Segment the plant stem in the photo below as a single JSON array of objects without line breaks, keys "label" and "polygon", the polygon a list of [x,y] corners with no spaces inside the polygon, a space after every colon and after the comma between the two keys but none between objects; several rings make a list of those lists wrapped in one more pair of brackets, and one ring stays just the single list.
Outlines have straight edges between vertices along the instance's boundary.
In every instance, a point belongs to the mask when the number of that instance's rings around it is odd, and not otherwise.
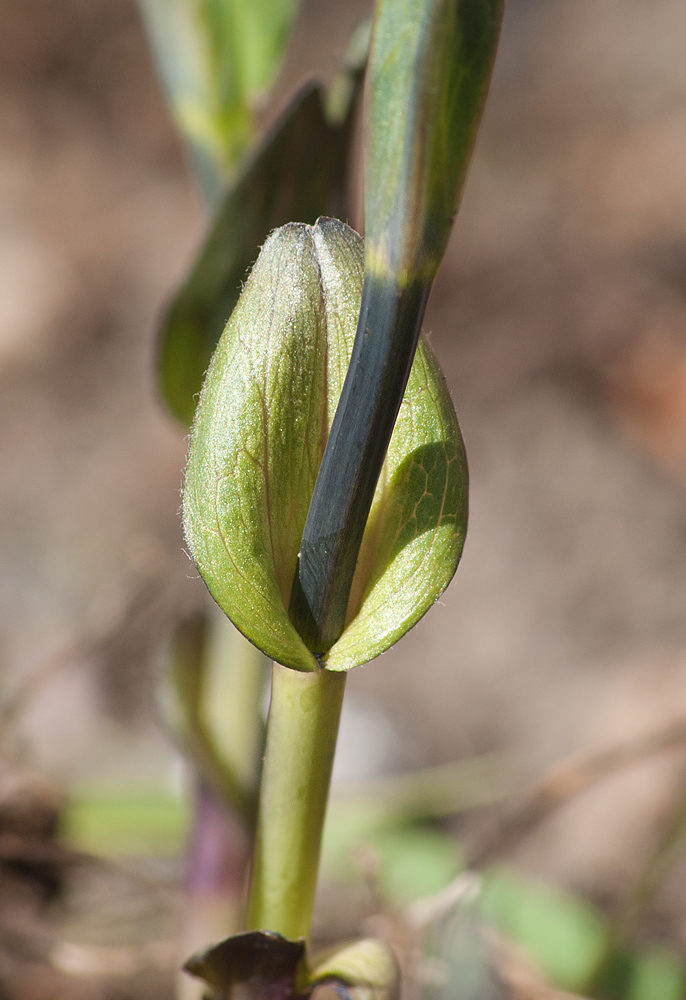
[{"label": "plant stem", "polygon": [[[205,740],[233,777],[241,792],[242,800],[239,812],[251,832],[254,827],[262,758],[264,750],[265,728],[261,708],[271,661],[242,635],[220,609],[213,606],[208,623],[199,719]],[[227,805],[232,805],[231,798],[226,798]]]},{"label": "plant stem", "polygon": [[[245,880],[255,819],[260,763],[264,738],[260,707],[268,660],[243,638],[224,615],[217,609],[188,620],[177,629],[169,673],[182,711],[178,736],[196,770],[193,828],[186,853],[186,897],[181,935],[181,957],[184,961],[194,952],[243,929]],[[177,980],[176,1000],[200,1000],[204,987],[184,973]]]},{"label": "plant stem", "polygon": [[275,663],[273,667],[271,700],[267,728],[266,750],[260,794],[258,821],[249,906],[248,929],[262,929],[276,932],[289,939],[308,938],[314,901],[323,827],[345,684],[346,674],[326,671],[299,672]]}]

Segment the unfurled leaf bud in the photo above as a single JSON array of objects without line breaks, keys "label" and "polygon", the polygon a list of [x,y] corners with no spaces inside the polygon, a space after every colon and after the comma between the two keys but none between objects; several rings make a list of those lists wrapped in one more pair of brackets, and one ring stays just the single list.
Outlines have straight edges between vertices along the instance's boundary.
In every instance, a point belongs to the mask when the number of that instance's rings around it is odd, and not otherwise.
[{"label": "unfurled leaf bud", "polygon": [[300,636],[288,613],[300,542],[314,484],[351,355],[361,298],[364,247],[355,231],[335,220],[321,218],[314,227],[292,223],[274,232],[265,243],[216,350],[206,378],[193,427],[184,493],[184,523],[190,551],[213,597],[240,630],[270,657],[291,668],[346,670],[379,655],[416,623],[447,586],[456,568],[464,540],[467,512],[467,470],[463,445],[453,407],[440,369],[424,338],[420,343],[370,512],[354,578],[345,628],[337,642],[318,661]]}]

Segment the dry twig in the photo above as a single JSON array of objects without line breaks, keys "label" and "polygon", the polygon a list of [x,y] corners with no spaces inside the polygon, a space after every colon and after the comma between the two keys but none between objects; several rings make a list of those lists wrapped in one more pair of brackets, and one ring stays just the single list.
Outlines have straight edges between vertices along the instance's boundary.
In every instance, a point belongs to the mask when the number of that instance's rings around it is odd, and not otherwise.
[{"label": "dry twig", "polygon": [[479,867],[510,849],[564,804],[593,785],[621,770],[658,754],[686,747],[686,717],[672,721],[667,725],[618,744],[583,755],[578,755],[553,767],[524,792],[506,806],[491,828],[469,853],[468,862],[470,867]]}]

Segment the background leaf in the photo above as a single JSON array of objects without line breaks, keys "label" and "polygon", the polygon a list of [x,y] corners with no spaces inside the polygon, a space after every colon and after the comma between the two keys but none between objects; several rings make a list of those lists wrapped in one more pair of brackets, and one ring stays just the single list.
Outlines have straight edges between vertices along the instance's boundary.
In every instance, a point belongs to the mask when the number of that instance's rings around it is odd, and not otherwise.
[{"label": "background leaf", "polygon": [[607,942],[607,924],[598,911],[588,903],[568,893],[524,878],[509,870],[495,869],[487,874],[482,899],[483,912],[505,935],[520,945],[527,954],[554,984],[571,991],[583,991],[603,956]]},{"label": "background leaf", "polygon": [[665,948],[655,948],[641,951],[635,959],[626,1000],[682,1000],[686,987],[686,978],[683,962],[679,955]]},{"label": "background leaf", "polygon": [[222,186],[229,180],[254,137],[254,111],[257,100],[270,88],[279,67],[298,6],[298,0],[140,0],[141,9],[168,99],[178,124],[188,143],[205,190],[218,196]]},{"label": "background leaf", "polygon": [[146,788],[84,790],[71,799],[61,819],[60,834],[68,843],[77,848],[97,855],[114,856],[177,856],[181,853],[188,831],[190,819],[189,803],[184,799],[156,789]]},{"label": "background leaf", "polygon": [[160,332],[158,366],[161,391],[174,416],[190,427],[208,363],[239,295],[242,283],[269,231],[292,220],[314,223],[319,215],[344,215],[346,195],[346,170],[350,151],[355,103],[352,99],[346,116],[341,123],[328,121],[323,105],[323,93],[320,87],[308,85],[297,94],[287,111],[259,147],[223,199],[206,240],[185,283],[168,307]]}]

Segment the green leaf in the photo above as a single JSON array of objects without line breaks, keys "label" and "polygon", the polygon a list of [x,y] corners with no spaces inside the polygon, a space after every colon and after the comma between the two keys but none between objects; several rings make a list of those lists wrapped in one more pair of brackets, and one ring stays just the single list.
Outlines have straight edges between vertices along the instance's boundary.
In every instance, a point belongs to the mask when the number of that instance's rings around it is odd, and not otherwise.
[{"label": "green leaf", "polygon": [[448,834],[431,828],[407,825],[394,829],[380,830],[371,834],[366,841],[379,859],[379,883],[384,896],[396,905],[404,905],[419,897],[437,892],[442,889],[457,876],[462,866],[459,848],[454,838]]},{"label": "green leaf", "polygon": [[365,524],[412,363],[431,284],[443,255],[467,171],[489,82],[499,34],[503,0],[377,0],[367,80],[368,100],[365,151],[365,281],[355,346],[338,413],[333,424],[303,534],[293,612],[309,631],[309,645],[321,652],[329,650],[344,628],[354,570]]},{"label": "green leaf", "polygon": [[253,137],[255,103],[268,89],[275,78],[298,6],[298,0],[141,0],[141,8],[164,86],[177,122],[197,160],[201,176],[216,190],[229,179]]},{"label": "green leaf", "polygon": [[571,991],[582,990],[591,978],[604,954],[607,942],[607,925],[599,913],[588,903],[572,895],[542,884],[527,880],[511,871],[497,869],[487,874],[482,900],[484,913],[502,932],[520,945],[556,986]]},{"label": "green leaf", "polygon": [[459,848],[453,837],[433,828],[400,820],[385,803],[362,802],[340,803],[335,796],[328,806],[322,849],[322,867],[328,878],[342,882],[359,880],[359,871],[355,864],[355,850],[362,845],[370,848],[378,862],[377,878],[384,895],[392,904],[403,905],[415,898],[444,888],[458,873],[463,864]]},{"label": "green leaf", "polygon": [[260,246],[272,229],[295,219],[311,223],[321,214],[340,214],[345,200],[345,176],[349,155],[353,114],[350,106],[342,123],[330,123],[324,114],[321,89],[309,84],[299,92],[271,133],[267,136],[224,197],[205,242],[186,281],[169,306],[160,331],[158,366],[161,391],[172,413],[187,426],[191,424],[201,386],[214,349],[239,296],[241,284]]},{"label": "green leaf", "polygon": [[77,848],[96,855],[115,856],[180,856],[188,833],[190,810],[187,802],[157,789],[99,789],[74,795],[60,821],[60,836]]},{"label": "green leaf", "polygon": [[427,611],[452,578],[462,549],[467,517],[467,471],[463,444],[447,388],[427,343],[420,346],[366,529],[345,632],[326,657],[317,660],[289,618],[288,609],[302,531],[319,465],[349,362],[361,292],[363,245],[356,233],[340,222],[323,218],[313,227],[295,223],[274,232],[265,244],[214,355],[202,393],[191,438],[184,494],[185,534],[194,559],[213,597],[242,633],[274,660],[298,670],[312,670],[321,665],[343,671],[372,658],[390,646]]},{"label": "green leaf", "polygon": [[504,0],[377,0],[369,68],[370,106],[365,181],[366,274],[394,280],[402,288],[418,280],[433,279],[442,258],[466,176],[491,75],[503,12]]},{"label": "green leaf", "polygon": [[635,958],[626,1000],[682,1000],[686,989],[686,976],[683,963],[678,954],[666,949],[653,948],[639,953]]},{"label": "green leaf", "polygon": [[400,982],[399,968],[393,952],[385,942],[375,939],[364,939],[335,950],[317,959],[310,974],[310,986],[330,983],[343,988],[335,990],[339,996],[356,1000],[390,1000],[398,994]]},{"label": "green leaf", "polygon": [[345,670],[381,654],[415,625],[442,593],[455,572],[466,534],[468,499],[468,474],[464,447],[448,390],[438,364],[426,341],[421,339],[374,496],[357,563],[344,632],[325,658],[328,669]]}]

